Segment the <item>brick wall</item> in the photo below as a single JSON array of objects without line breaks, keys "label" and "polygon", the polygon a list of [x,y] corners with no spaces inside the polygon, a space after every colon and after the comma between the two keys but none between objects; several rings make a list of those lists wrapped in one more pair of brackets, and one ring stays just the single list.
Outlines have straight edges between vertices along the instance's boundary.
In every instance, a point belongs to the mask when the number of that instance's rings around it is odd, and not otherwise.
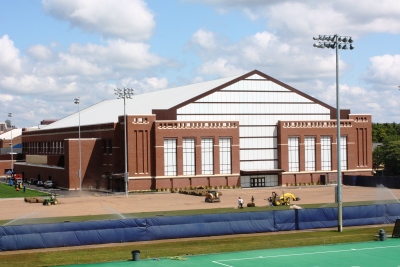
[{"label": "brick wall", "polygon": [[[336,120],[330,120],[326,121],[278,121],[278,164],[279,168],[285,171],[280,175],[279,180],[281,185],[300,183],[321,182],[321,175],[337,175],[337,154],[336,137],[337,131],[336,124]],[[350,115],[347,119],[341,121],[341,136],[347,136],[347,169],[341,172],[349,175],[363,174],[364,175],[372,175],[372,124],[370,115]],[[288,161],[288,141],[289,137],[299,137],[300,172],[289,172]],[[305,152],[304,139],[308,136],[312,136],[316,138],[316,153],[315,157],[316,171],[305,171]],[[331,171],[321,171],[321,136],[330,136],[332,141],[331,150]]]}]

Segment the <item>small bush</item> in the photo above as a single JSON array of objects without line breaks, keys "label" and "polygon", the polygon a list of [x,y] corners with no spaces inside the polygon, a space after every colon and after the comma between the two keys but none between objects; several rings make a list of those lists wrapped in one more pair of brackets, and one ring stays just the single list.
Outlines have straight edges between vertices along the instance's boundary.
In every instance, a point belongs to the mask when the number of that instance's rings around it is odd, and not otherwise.
[{"label": "small bush", "polygon": [[247,207],[255,207],[255,203],[253,202],[249,202],[248,204],[247,202]]}]

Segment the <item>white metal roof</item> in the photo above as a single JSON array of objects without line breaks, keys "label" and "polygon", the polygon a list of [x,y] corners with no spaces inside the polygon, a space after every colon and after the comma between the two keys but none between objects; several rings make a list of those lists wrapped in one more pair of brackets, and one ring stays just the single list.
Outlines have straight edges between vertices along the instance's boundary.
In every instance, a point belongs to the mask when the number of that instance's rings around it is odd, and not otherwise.
[{"label": "white metal roof", "polygon": [[[152,109],[168,109],[226,83],[240,76],[233,77],[225,78],[179,87],[157,91],[143,94],[133,95],[131,99],[126,99],[126,114],[137,115],[152,114]],[[124,114],[124,99],[114,99],[110,100],[105,100],[80,111],[80,125],[93,125],[97,124],[117,122],[119,116]],[[49,129],[62,128],[76,126],[79,124],[79,114],[77,112],[46,126],[40,129]]]},{"label": "white metal roof", "polygon": [[22,134],[22,129],[13,129],[9,131],[4,133],[0,134],[0,139],[4,139],[9,140],[11,139],[11,132],[12,134],[12,138],[14,139]]}]

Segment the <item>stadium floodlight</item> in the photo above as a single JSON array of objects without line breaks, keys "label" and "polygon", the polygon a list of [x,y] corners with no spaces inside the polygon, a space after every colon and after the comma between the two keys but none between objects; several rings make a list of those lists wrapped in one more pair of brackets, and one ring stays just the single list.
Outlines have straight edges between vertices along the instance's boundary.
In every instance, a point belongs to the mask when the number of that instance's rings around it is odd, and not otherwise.
[{"label": "stadium floodlight", "polygon": [[[11,129],[10,132],[11,136],[10,141],[10,147],[11,151],[10,149],[11,161],[11,172],[12,172],[11,176],[12,178],[14,173],[13,166],[13,140],[12,133],[13,129],[11,121],[11,118],[10,120]],[[12,118],[12,113],[8,113],[8,117]]]},{"label": "stadium floodlight", "polygon": [[124,177],[125,185],[125,196],[128,197],[128,185],[129,177],[128,166],[127,139],[126,118],[126,99],[131,99],[133,94],[134,94],[134,90],[130,88],[126,88],[120,89],[116,88],[118,89],[114,89],[115,95],[117,95],[117,99],[121,99],[121,97],[124,101],[124,135],[125,165]]},{"label": "stadium floodlight", "polygon": [[[331,48],[336,50],[336,106],[337,126],[336,124],[337,132],[337,190],[338,216],[338,231],[342,232],[343,228],[342,217],[342,195],[341,164],[341,152],[340,116],[340,105],[339,82],[339,61],[338,50],[342,49],[345,50],[349,49],[352,50],[356,47],[352,46],[353,41],[352,37],[346,36],[340,36],[336,34],[332,36],[328,35],[319,35],[319,42],[314,44],[313,46],[319,48]],[[329,39],[328,43],[320,41],[324,40],[328,40]]]}]

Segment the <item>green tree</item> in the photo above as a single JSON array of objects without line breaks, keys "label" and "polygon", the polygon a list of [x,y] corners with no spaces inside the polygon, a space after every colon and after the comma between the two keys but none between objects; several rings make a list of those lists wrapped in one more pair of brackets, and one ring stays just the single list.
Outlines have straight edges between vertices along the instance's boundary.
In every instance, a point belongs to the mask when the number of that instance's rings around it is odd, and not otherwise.
[{"label": "green tree", "polygon": [[387,138],[391,136],[393,136],[400,135],[400,124],[394,123],[373,123],[372,126],[372,135],[373,143],[381,143]]},{"label": "green tree", "polygon": [[373,154],[374,159],[378,160],[377,162],[381,161],[384,165],[386,175],[400,175],[400,136],[395,135],[397,136],[391,136],[386,138],[382,146],[377,148],[377,152]]}]

